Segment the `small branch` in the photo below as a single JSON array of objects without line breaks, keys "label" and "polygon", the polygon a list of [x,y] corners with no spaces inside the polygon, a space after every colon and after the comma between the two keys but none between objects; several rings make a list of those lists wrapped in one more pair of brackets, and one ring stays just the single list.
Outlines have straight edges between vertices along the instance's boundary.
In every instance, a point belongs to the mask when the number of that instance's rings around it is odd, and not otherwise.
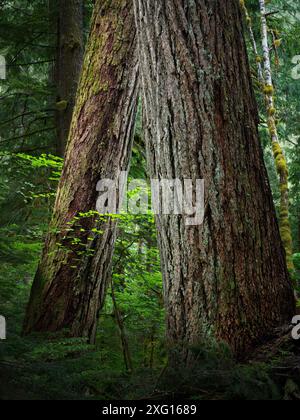
[{"label": "small branch", "polygon": [[0,121],[0,126],[2,126],[12,122],[18,119],[18,118],[22,118],[26,116],[28,116],[34,114],[42,113],[53,112],[56,110],[52,109],[44,109],[46,110],[41,110],[26,112],[22,114],[20,114],[8,120],[1,122]]},{"label": "small branch", "polygon": [[23,153],[27,154],[32,153],[37,151],[48,150],[49,150],[49,146],[39,146],[35,148],[22,148],[16,152],[19,153]]},{"label": "small branch", "polygon": [[265,16],[266,18],[273,15],[280,13],[280,11],[272,11],[274,12],[269,12],[265,14]]},{"label": "small branch", "polygon": [[24,63],[8,64],[7,63],[7,67],[13,67],[26,66],[42,64],[55,62],[54,58],[53,60],[47,60],[34,62]]},{"label": "small branch", "polygon": [[12,141],[24,138],[30,137],[36,134],[39,134],[45,132],[51,131],[56,129],[56,127],[52,127],[48,128],[45,129],[41,130],[40,130],[26,134],[19,136],[14,137],[6,140],[1,141],[0,144],[5,144]]},{"label": "small branch", "polygon": [[294,141],[292,141],[288,139],[285,140],[296,147],[298,147],[298,144],[293,142]]}]

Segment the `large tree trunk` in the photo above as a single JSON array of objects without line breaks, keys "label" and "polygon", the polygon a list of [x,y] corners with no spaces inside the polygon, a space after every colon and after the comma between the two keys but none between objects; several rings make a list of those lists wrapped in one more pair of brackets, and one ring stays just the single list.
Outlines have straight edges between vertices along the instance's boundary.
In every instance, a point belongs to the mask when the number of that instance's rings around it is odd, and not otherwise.
[{"label": "large tree trunk", "polygon": [[[144,106],[144,121],[151,178],[205,179],[205,222],[199,226],[186,226],[186,216],[157,216],[157,222],[161,252],[167,316],[167,331],[170,347],[196,345],[211,337],[226,341],[236,354],[242,354],[270,332],[273,327],[290,321],[295,309],[293,292],[287,270],[271,193],[258,136],[258,117],[242,30],[242,19],[238,0],[183,1],[169,0],[154,2],[147,0],[135,0]],[[191,352],[184,350],[182,356],[185,360]]]},{"label": "large tree trunk", "polygon": [[75,103],[76,93],[82,65],[84,48],[83,8],[83,0],[58,0],[57,39],[57,49],[55,69],[56,96],[57,108],[56,114],[57,132],[57,155],[64,156],[65,149],[67,141]]},{"label": "large tree trunk", "polygon": [[133,11],[131,0],[96,1],[90,38],[88,43],[80,86],[73,118],[64,167],[57,195],[51,228],[47,238],[42,257],[33,285],[24,328],[25,333],[36,331],[57,331],[68,327],[72,336],[87,336],[93,341],[95,337],[95,330],[98,312],[104,300],[114,246],[116,230],[115,222],[107,220],[97,224],[97,216],[92,215],[85,217],[79,214],[95,210],[97,197],[96,186],[101,178],[118,179],[120,172],[128,169],[136,114],[138,87],[138,72]]}]

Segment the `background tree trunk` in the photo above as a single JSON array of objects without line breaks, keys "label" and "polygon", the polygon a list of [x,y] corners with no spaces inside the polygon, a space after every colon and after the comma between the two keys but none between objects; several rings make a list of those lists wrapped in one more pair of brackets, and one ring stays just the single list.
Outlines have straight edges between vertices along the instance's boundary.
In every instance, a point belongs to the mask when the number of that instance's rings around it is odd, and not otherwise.
[{"label": "background tree trunk", "polygon": [[[151,178],[205,179],[206,201],[204,225],[187,227],[185,216],[157,216],[157,222],[164,280],[168,338],[171,347],[196,345],[211,337],[226,341],[236,354],[242,354],[271,332],[272,328],[291,320],[295,310],[294,296],[287,270],[271,193],[257,131],[258,117],[242,30],[242,19],[238,0],[198,1],[166,0],[160,3],[148,0],[135,0],[143,91],[144,123],[146,131],[147,149]],[[185,349],[181,358],[186,359],[190,353]]]},{"label": "background tree trunk", "polygon": [[58,0],[57,33],[57,49],[55,70],[56,98],[57,148],[57,155],[64,156],[65,149],[67,141],[75,103],[76,93],[82,65],[84,48],[83,6],[83,0]]},{"label": "background tree trunk", "polygon": [[128,373],[132,373],[133,369],[132,359],[131,356],[129,344],[126,330],[124,322],[123,315],[119,309],[118,306],[116,298],[113,279],[111,279],[111,294],[114,310],[114,314],[119,331],[120,335],[122,349],[125,367]]},{"label": "background tree trunk", "polygon": [[289,175],[288,164],[283,150],[281,146],[276,121],[277,117],[275,105],[275,91],[273,81],[269,42],[268,37],[267,12],[264,0],[259,0],[261,16],[262,38],[262,44],[264,63],[264,84],[263,88],[265,95],[265,100],[268,117],[268,124],[269,132],[272,143],[272,147],[276,169],[279,176],[280,202],[280,227],[281,237],[285,250],[287,267],[292,274],[295,268],[293,262],[293,243],[292,232],[289,218],[290,214],[289,209]]},{"label": "background tree trunk", "polygon": [[116,229],[115,222],[108,220],[99,224],[93,214],[82,216],[87,212],[95,210],[97,197],[96,186],[101,178],[118,179],[120,172],[128,169],[136,114],[138,84],[134,18],[130,0],[99,1],[95,5],[91,34],[87,48],[77,101],[74,113],[64,167],[57,195],[51,228],[46,241],[41,261],[33,285],[25,321],[24,332],[29,333],[33,331],[57,331],[68,327],[72,336],[87,336],[94,342],[98,313],[104,300],[114,246]]}]

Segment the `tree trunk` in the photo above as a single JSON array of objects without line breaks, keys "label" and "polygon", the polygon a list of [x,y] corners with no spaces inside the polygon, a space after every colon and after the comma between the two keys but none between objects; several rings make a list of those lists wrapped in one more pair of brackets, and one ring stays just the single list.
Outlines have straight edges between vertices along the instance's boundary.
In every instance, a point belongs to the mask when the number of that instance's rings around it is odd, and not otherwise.
[{"label": "tree trunk", "polygon": [[259,0],[261,16],[262,38],[262,45],[264,60],[264,80],[265,82],[263,87],[265,95],[265,100],[268,117],[268,125],[270,137],[272,142],[272,146],[275,164],[279,178],[279,187],[281,196],[280,205],[280,232],[286,255],[286,261],[289,272],[294,272],[293,255],[293,246],[292,231],[289,218],[289,174],[287,161],[280,143],[277,127],[276,118],[275,97],[274,95],[275,91],[273,83],[272,73],[270,52],[268,36],[268,30],[265,1],[263,0]]},{"label": "tree trunk", "polygon": [[64,156],[65,149],[67,141],[74,108],[77,89],[83,59],[84,45],[83,10],[83,0],[58,0],[57,38],[57,49],[55,71],[56,92],[57,96],[56,99],[57,147],[57,155]]},{"label": "tree trunk", "polygon": [[138,33],[144,113],[148,159],[152,178],[205,180],[205,222],[199,226],[186,226],[186,215],[158,215],[157,222],[163,269],[168,341],[171,347],[180,346],[182,359],[186,361],[191,353],[188,348],[213,337],[227,342],[237,356],[243,354],[280,324],[291,321],[295,308],[294,296],[286,266],[284,253],[257,130],[258,116],[242,29],[241,11],[237,0],[217,1],[200,1],[166,0],[160,3],[148,0],[134,0]]},{"label": "tree trunk", "polygon": [[117,325],[119,330],[121,342],[124,361],[125,367],[127,372],[130,373],[133,371],[133,367],[129,344],[125,327],[124,322],[123,316],[118,307],[116,298],[115,294],[114,285],[113,279],[111,279],[111,292],[112,300],[114,308],[114,313]]},{"label": "tree trunk", "polygon": [[103,305],[110,269],[117,225],[111,219],[97,223],[98,216],[94,214],[97,198],[96,185],[101,178],[118,179],[120,172],[127,170],[130,158],[137,105],[138,83],[138,72],[133,11],[130,0],[98,0],[95,5],[91,34],[88,44],[70,135],[64,167],[59,187],[50,231],[46,240],[42,258],[34,280],[23,332],[28,333],[35,331],[56,331],[67,328],[72,336],[87,336],[94,342],[98,312]]}]

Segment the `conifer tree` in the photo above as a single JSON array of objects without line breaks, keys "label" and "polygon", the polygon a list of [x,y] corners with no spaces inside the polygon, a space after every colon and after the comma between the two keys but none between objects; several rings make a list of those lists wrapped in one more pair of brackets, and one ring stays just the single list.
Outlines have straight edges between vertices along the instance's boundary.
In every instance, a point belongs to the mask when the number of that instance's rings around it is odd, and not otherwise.
[{"label": "conifer tree", "polygon": [[41,261],[34,280],[23,331],[27,334],[33,331],[56,331],[67,328],[72,336],[82,336],[94,341],[99,310],[103,304],[110,271],[116,233],[116,223],[110,219],[99,221],[99,216],[95,214],[97,197],[96,185],[102,178],[117,180],[121,172],[127,170],[130,158],[137,105],[138,77],[138,69],[136,56],[134,18],[130,0],[97,1],[95,5],[90,36],[87,46],[81,79],[74,112],[63,171],[59,186],[50,230],[46,240]]},{"label": "conifer tree", "polygon": [[135,0],[143,94],[144,122],[151,178],[192,179],[204,179],[206,192],[204,224],[197,226],[187,226],[185,215],[158,215],[157,223],[163,270],[168,341],[171,347],[179,347],[180,361],[189,359],[191,347],[215,338],[227,342],[236,354],[244,354],[275,327],[290,321],[294,313],[295,302],[286,264],[270,188],[258,135],[258,115],[242,28],[242,16],[238,1],[184,2],[180,0],[167,0],[153,4],[151,0]]}]

